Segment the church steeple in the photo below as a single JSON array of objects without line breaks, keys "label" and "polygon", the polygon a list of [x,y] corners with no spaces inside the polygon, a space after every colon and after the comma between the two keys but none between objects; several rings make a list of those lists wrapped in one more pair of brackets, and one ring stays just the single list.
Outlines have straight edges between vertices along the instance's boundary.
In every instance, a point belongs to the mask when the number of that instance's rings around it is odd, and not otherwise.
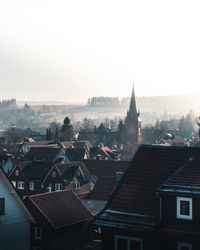
[{"label": "church steeple", "polygon": [[134,84],[133,82],[133,86],[131,98],[129,109],[127,115],[127,117],[128,119],[137,120],[138,116],[136,105],[136,101],[134,88]]},{"label": "church steeple", "polygon": [[132,93],[131,97],[129,109],[127,113],[127,114],[124,125],[125,127],[125,135],[126,141],[124,145],[124,153],[130,158],[132,157],[136,150],[138,146],[141,142],[141,120],[139,117],[139,112],[137,112],[136,101],[134,86],[134,83],[133,85]]}]

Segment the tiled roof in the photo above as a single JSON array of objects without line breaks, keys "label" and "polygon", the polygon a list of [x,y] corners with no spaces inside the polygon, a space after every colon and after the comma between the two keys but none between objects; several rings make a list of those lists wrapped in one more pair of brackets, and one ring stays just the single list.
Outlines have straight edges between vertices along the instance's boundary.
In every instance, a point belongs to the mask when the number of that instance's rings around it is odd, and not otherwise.
[{"label": "tiled roof", "polygon": [[23,174],[27,180],[39,180],[43,181],[53,166],[53,164],[52,162],[48,162],[43,160],[44,161],[33,161],[32,163],[25,166],[22,171]]},{"label": "tiled roof", "polygon": [[79,161],[83,159],[84,159],[84,157],[86,153],[87,149],[85,148],[69,148],[65,150],[67,151],[66,152],[67,158],[71,161]]},{"label": "tiled roof", "polygon": [[[67,227],[67,226],[90,220],[92,216],[88,209],[84,206],[77,196],[70,190],[64,190],[62,191],[58,191],[30,196],[26,198],[25,203],[31,202],[32,204],[28,206],[31,212],[31,206],[38,209],[39,213],[41,213],[48,222],[56,229]],[[37,222],[37,218],[36,219]]]},{"label": "tiled roof", "polygon": [[12,153],[17,151],[19,146],[19,144],[0,144],[0,150],[1,154],[4,150],[7,150],[7,152]]},{"label": "tiled roof", "polygon": [[154,146],[142,145],[138,150],[132,161],[127,169],[113,195],[108,204],[107,208],[119,212],[139,214],[151,216],[159,217],[160,210],[159,199],[156,195],[156,190],[159,186],[161,184],[183,165],[190,157],[196,158],[200,157],[200,149],[196,148],[184,147],[170,147]]},{"label": "tiled roof", "polygon": [[77,148],[83,148],[85,147],[89,149],[87,150],[89,150],[91,146],[92,146],[88,140],[84,140],[86,141],[70,141],[62,142],[62,144],[66,149],[70,147]]},{"label": "tiled roof", "polygon": [[63,163],[55,164],[55,165],[60,173],[63,177],[64,179],[68,181],[72,181],[73,180],[76,173],[79,167],[81,171],[83,176],[84,176],[85,180],[89,180],[90,178],[90,174],[87,169],[82,162],[70,162],[68,163]]},{"label": "tiled roof", "polygon": [[195,194],[199,195],[200,193],[200,157],[195,158],[191,157],[181,166],[181,167],[166,180],[160,186],[157,190],[159,191],[172,193],[175,192],[179,192],[185,194]]},{"label": "tiled roof", "polygon": [[94,187],[94,188],[90,194],[88,199],[91,200],[100,200],[107,201],[110,197],[110,196],[117,184],[118,183],[116,177],[100,176],[97,181]]},{"label": "tiled roof", "polygon": [[28,159],[43,160],[45,159],[49,161],[53,161],[58,154],[62,151],[59,146],[44,146],[40,147],[40,146],[38,147],[31,147],[30,151],[25,155],[27,159]]},{"label": "tiled roof", "polygon": [[82,160],[83,163],[88,170],[91,175],[98,176],[116,176],[116,173],[119,172],[124,172],[128,166],[130,162],[128,161],[115,161],[97,160]]}]

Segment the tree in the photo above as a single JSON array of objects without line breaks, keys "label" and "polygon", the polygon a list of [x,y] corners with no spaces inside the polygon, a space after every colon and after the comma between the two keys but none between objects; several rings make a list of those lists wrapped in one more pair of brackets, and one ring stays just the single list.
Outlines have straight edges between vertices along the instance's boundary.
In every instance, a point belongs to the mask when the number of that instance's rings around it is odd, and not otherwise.
[{"label": "tree", "polygon": [[118,124],[117,139],[119,143],[124,144],[126,140],[126,137],[125,128],[124,124],[122,120],[120,120]]},{"label": "tree", "polygon": [[55,122],[51,122],[49,126],[49,129],[51,129],[51,135],[52,139],[58,139],[58,136],[61,130],[61,127],[60,123]]},{"label": "tree", "polygon": [[181,136],[188,138],[192,136],[193,135],[195,130],[195,126],[196,118],[193,112],[194,111],[190,111],[185,118],[183,115],[180,120],[179,127],[179,131]]},{"label": "tree", "polygon": [[7,142],[10,143],[17,143],[21,141],[23,139],[24,135],[23,130],[16,127],[15,125],[11,124],[9,128],[8,128],[6,132],[7,138]]},{"label": "tree", "polygon": [[100,125],[96,130],[96,132],[104,133],[108,131],[107,130],[103,124],[102,122]]},{"label": "tree", "polygon": [[60,136],[60,140],[65,141],[63,140],[69,141],[67,140],[72,140],[74,136],[73,126],[71,125],[70,120],[68,117],[66,117],[63,122],[63,124],[61,130]]}]

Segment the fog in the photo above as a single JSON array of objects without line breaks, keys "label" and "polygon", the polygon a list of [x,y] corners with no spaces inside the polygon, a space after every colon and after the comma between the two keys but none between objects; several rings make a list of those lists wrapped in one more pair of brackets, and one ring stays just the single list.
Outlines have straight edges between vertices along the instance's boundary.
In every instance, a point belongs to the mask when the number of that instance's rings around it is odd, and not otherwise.
[{"label": "fog", "polygon": [[200,5],[199,1],[188,1],[172,0],[167,1],[152,0],[120,1],[108,0],[104,1],[89,0],[83,1],[79,0],[69,1],[38,0],[34,1],[20,0],[7,0],[0,3],[0,99],[10,98],[14,97],[18,100],[29,100],[34,101],[51,100],[69,102],[81,102],[92,96],[130,96],[132,87],[132,81],[135,81],[136,96],[154,95],[192,95],[200,93],[200,76],[199,72],[200,64],[200,45],[199,26],[200,20],[199,9]]}]

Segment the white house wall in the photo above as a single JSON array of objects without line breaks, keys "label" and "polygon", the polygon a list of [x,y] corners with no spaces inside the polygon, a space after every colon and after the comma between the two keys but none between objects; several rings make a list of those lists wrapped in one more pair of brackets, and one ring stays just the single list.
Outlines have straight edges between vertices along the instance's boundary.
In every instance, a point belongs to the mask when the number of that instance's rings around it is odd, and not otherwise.
[{"label": "white house wall", "polygon": [[16,198],[16,194],[13,190],[9,188],[9,186],[5,181],[5,177],[3,176],[1,170],[0,172],[0,198],[5,198],[5,213],[4,215],[0,215],[0,249],[5,250],[29,250],[30,248],[30,225],[26,215],[24,211],[24,209],[20,203]]}]

